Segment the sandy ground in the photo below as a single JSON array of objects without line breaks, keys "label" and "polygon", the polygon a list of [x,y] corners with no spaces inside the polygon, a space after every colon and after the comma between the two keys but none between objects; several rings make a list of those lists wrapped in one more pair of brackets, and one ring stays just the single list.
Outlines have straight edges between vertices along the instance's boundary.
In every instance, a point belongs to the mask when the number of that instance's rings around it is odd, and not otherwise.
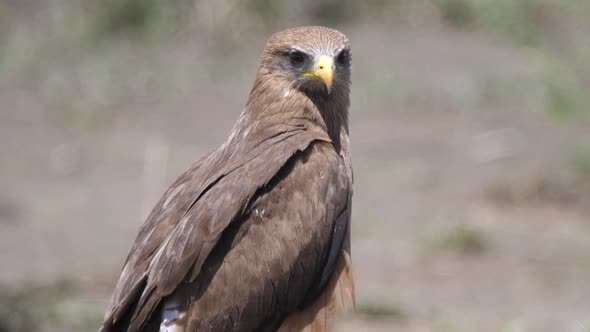
[{"label": "sandy ground", "polygon": [[[529,50],[516,50],[479,37],[451,32],[380,32],[360,28],[351,32],[355,61],[351,135],[355,173],[355,190],[353,208],[353,256],[359,314],[344,318],[338,328],[344,331],[589,331],[590,317],[590,176],[581,174],[570,164],[570,150],[580,143],[590,142],[590,122],[586,118],[558,119],[535,109],[536,105],[507,101],[488,105],[469,101],[470,78],[489,75],[533,77],[535,70]],[[247,68],[234,75],[220,75],[171,100],[143,96],[122,109],[111,112],[108,121],[95,127],[68,126],[55,120],[40,94],[3,83],[0,93],[0,267],[0,282],[6,290],[34,288],[56,307],[42,331],[95,331],[129,246],[148,211],[170,181],[200,155],[220,144],[237,118],[250,88],[258,45],[253,45],[244,61]],[[416,99],[397,97],[415,90]],[[381,34],[388,43],[378,43],[375,34]],[[52,288],[65,289],[64,294],[54,295]],[[178,57],[186,57],[187,49],[180,48]]]}]

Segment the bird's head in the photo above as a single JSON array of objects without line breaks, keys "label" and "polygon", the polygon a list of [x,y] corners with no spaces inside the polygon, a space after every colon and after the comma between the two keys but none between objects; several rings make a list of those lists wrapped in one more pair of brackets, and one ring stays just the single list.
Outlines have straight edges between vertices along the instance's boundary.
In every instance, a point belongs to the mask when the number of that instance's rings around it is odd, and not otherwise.
[{"label": "bird's head", "polygon": [[262,54],[262,60],[260,74],[269,75],[279,80],[281,85],[286,84],[288,88],[297,89],[303,92],[321,93],[325,95],[329,95],[337,91],[341,93],[348,93],[350,84],[351,54],[350,45],[346,36],[336,30],[323,27],[312,26],[294,28],[275,33],[269,40]]}]

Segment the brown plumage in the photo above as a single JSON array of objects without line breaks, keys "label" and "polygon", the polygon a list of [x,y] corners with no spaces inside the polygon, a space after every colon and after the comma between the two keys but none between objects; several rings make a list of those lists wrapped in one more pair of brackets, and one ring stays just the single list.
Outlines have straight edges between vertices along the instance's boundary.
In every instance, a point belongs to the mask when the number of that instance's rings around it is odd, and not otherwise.
[{"label": "brown plumage", "polygon": [[261,56],[261,64],[246,107],[226,142],[219,148],[198,160],[169,187],[141,228],[130,250],[105,316],[102,331],[322,331],[330,329],[335,314],[353,307],[354,302],[350,260],[350,220],[352,189],[352,169],[349,155],[348,116],[350,81],[350,46],[345,36],[338,31],[321,27],[301,27],[278,32],[270,38]]}]

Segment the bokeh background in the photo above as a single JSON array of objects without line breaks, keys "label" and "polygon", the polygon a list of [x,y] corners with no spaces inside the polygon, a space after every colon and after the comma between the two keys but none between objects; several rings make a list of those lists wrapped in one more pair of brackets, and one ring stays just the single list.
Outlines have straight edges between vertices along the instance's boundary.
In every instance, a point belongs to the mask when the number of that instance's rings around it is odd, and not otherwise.
[{"label": "bokeh background", "polygon": [[590,2],[586,0],[373,0],[369,1],[165,0],[0,0],[0,332],[96,331],[125,256],[140,224],[168,184],[196,158],[222,143],[246,101],[257,66],[257,57],[270,33],[295,25],[318,24],[336,27],[348,35],[354,48],[351,129],[355,182],[352,243],[358,312],[344,318],[338,328],[343,331],[409,331],[590,332]]}]

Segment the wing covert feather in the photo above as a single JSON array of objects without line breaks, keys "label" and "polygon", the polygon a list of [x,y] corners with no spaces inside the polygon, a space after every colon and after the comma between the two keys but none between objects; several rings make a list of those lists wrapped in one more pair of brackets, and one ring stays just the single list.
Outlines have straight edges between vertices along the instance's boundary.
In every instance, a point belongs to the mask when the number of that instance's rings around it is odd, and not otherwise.
[{"label": "wing covert feather", "polygon": [[[165,300],[167,304],[175,303],[185,307],[189,320],[185,329],[191,331],[275,331],[288,313],[298,311],[306,301],[313,303],[332,279],[328,279],[322,287],[318,286],[321,282],[324,274],[331,276],[335,270],[340,269],[338,257],[344,247],[347,231],[342,234],[343,239],[335,239],[337,215],[344,221],[347,230],[349,221],[346,216],[349,209],[350,182],[340,158],[330,144],[315,143],[303,152],[296,154],[268,185],[259,190],[243,218],[232,224],[234,228],[230,233],[225,233],[219,241],[221,245],[214,249],[195,280],[174,292]],[[330,267],[328,262],[332,251],[336,253],[336,259]]]}]

